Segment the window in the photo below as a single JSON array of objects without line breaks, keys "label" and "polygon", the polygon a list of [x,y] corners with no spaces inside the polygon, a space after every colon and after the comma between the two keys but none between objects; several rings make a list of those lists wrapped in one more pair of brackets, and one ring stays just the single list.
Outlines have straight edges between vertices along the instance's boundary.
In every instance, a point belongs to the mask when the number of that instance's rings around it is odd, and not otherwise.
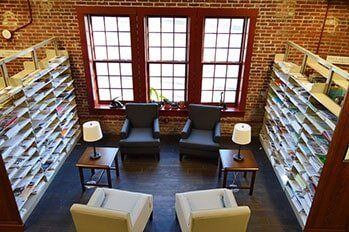
[{"label": "window", "polygon": [[245,19],[241,18],[205,18],[204,24],[204,40],[202,66],[202,79],[201,102],[206,103],[220,102],[221,100],[227,103],[235,103],[237,94],[238,84],[240,69],[243,63],[243,44],[246,39],[246,35],[244,30],[245,26]]},{"label": "window", "polygon": [[174,102],[185,101],[186,97],[187,58],[187,18],[175,17],[147,17],[147,44],[148,50],[147,63],[150,86],[150,99],[156,101],[161,101],[164,99]]},{"label": "window", "polygon": [[132,59],[131,50],[131,40],[130,21],[129,17],[89,16],[91,28],[92,53],[93,67],[96,79],[98,99],[100,101],[109,101],[115,98],[125,101],[133,101]]},{"label": "window", "polygon": [[152,101],[161,102],[165,100],[176,102],[212,104],[218,104],[221,100],[228,104],[227,112],[243,113],[246,104],[247,88],[252,52],[252,48],[258,10],[240,9],[153,8],[91,7],[82,6],[77,8],[85,65],[89,103],[93,109],[108,109],[110,100],[117,97],[121,101],[147,102]]}]

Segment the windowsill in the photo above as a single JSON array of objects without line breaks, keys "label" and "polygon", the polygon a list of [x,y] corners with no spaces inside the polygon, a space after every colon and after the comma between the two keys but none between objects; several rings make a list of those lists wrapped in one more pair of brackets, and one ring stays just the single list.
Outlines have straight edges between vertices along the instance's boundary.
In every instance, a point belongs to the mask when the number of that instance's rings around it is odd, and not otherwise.
[{"label": "windowsill", "polygon": [[[99,105],[95,105],[94,109],[92,109],[93,113],[102,114],[108,114],[125,115],[125,107],[121,108],[111,108],[110,109],[109,104],[97,104]],[[160,116],[187,116],[188,112],[187,108],[179,109],[166,109],[162,106],[160,109],[160,113],[159,111]],[[244,116],[244,110],[239,109],[236,107],[228,107],[227,109],[223,110],[222,111],[222,116],[225,117],[240,117]]]}]

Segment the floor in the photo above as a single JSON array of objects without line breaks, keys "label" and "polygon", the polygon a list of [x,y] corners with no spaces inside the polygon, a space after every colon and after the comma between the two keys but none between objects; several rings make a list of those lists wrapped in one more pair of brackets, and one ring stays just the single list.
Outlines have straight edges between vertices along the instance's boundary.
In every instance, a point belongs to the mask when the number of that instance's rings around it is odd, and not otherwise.
[{"label": "floor", "polygon": [[[221,183],[217,178],[217,161],[185,157],[181,163],[178,158],[178,138],[171,136],[161,137],[161,161],[157,162],[153,156],[139,157],[128,157],[123,163],[119,161],[120,177],[117,181],[113,172],[112,175],[114,188],[147,193],[154,195],[154,220],[148,223],[145,231],[172,232],[180,231],[179,225],[175,218],[174,204],[175,200],[175,193],[195,190],[208,189],[219,187]],[[277,231],[301,231],[294,214],[280,186],[269,162],[259,143],[258,138],[254,138],[252,143],[245,147],[252,150],[261,170],[257,174],[253,196],[248,196],[248,190],[240,190],[234,194],[239,205],[248,205],[252,212],[249,224],[248,231],[266,231],[270,232]],[[75,167],[75,164],[87,145],[83,143],[78,145],[62,167],[36,208],[26,223],[26,232],[64,232],[75,231],[69,208],[74,203],[86,203],[94,190],[89,189],[82,193],[80,184],[78,171]],[[99,146],[117,146],[117,139],[110,136],[99,143]],[[233,142],[225,141],[222,146],[228,148],[234,148]],[[239,175],[236,179],[237,183],[245,180]],[[231,183],[235,177],[228,175],[228,179]],[[106,182],[106,176],[101,180]]]}]

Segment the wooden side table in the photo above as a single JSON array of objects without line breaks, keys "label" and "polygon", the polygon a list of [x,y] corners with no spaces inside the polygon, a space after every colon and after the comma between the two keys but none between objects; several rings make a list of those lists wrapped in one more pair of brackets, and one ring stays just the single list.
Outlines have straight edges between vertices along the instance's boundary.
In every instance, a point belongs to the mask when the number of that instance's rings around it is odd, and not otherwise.
[{"label": "wooden side table", "polygon": [[[118,153],[119,149],[111,147],[96,147],[97,152],[101,153],[101,158],[94,160],[90,159],[90,154],[93,153],[93,147],[88,147],[84,152],[77,163],[76,166],[79,170],[81,185],[84,192],[87,186],[106,186],[112,188],[111,174],[109,170],[116,170],[116,176],[119,177],[118,159]],[[91,175],[90,180],[95,174],[95,169],[100,169],[102,171],[97,179],[96,183],[86,183],[84,179],[84,175],[83,170],[85,168],[91,170]],[[106,170],[108,181],[108,185],[102,184],[97,184],[103,175]],[[115,167],[111,166],[114,161],[115,163]]]},{"label": "wooden side table", "polygon": [[220,149],[219,152],[220,156],[219,157],[219,173],[218,178],[221,178],[222,171],[224,175],[222,186],[224,188],[226,188],[227,176],[228,172],[244,172],[244,177],[246,177],[247,172],[251,172],[252,174],[251,180],[249,186],[239,186],[235,188],[244,189],[249,189],[249,195],[252,195],[255,181],[256,173],[259,169],[257,164],[252,153],[252,151],[248,150],[241,150],[241,154],[244,156],[244,160],[239,162],[234,160],[233,158],[233,154],[237,153],[237,150]]}]

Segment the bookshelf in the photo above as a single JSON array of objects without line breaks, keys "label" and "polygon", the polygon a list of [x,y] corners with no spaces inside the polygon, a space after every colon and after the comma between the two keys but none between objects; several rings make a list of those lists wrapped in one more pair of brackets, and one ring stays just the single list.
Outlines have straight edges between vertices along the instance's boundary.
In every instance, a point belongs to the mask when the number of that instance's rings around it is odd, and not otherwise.
[{"label": "bookshelf", "polygon": [[[80,138],[81,132],[77,113],[73,83],[70,67],[69,58],[67,51],[57,49],[57,42],[55,38],[51,38],[11,56],[0,60],[2,74],[4,78],[2,88],[0,92],[0,140],[1,162],[4,166],[1,170],[6,171],[0,175],[4,182],[10,184],[11,193],[1,193],[5,194],[13,194],[17,209],[12,211],[19,213],[12,218],[20,218],[23,225],[48,187],[54,177]],[[24,70],[12,76],[8,76],[6,64],[26,53],[31,53],[33,59],[24,63]],[[10,228],[11,220],[1,218],[0,229]],[[37,57],[36,50],[45,48],[46,57],[40,61]],[[48,45],[53,45],[55,49],[47,49]]]},{"label": "bookshelf", "polygon": [[[300,224],[304,229],[311,208],[328,151],[341,109],[340,103],[329,95],[329,86],[342,87],[345,94],[348,88],[349,74],[296,44],[288,42],[285,54],[277,54],[271,70],[271,78],[267,98],[266,111],[260,137],[261,143],[296,216]],[[302,55],[301,65],[296,64],[297,60],[293,62],[289,56],[291,48]]]}]

